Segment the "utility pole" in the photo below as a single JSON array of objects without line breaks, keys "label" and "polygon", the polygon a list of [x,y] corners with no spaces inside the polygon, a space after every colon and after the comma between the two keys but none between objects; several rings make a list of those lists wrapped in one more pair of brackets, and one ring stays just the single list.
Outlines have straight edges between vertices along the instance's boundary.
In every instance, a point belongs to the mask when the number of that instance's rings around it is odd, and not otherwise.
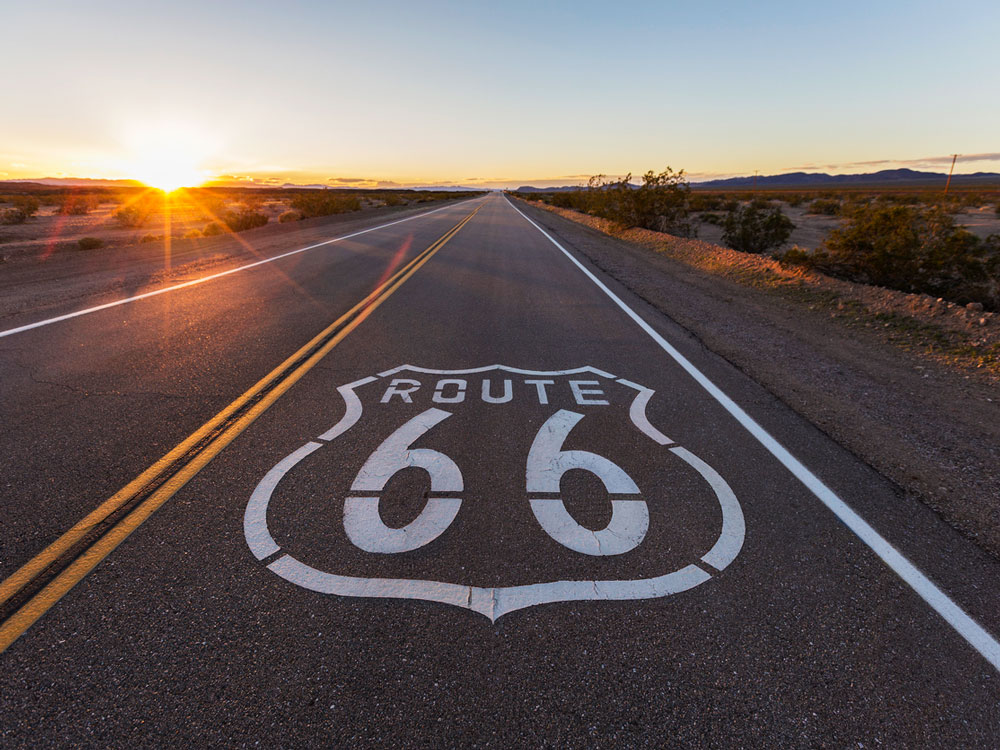
[{"label": "utility pole", "polygon": [[953,172],[954,168],[957,158],[958,154],[954,154],[953,159],[945,187],[944,194],[947,195],[952,177]]}]

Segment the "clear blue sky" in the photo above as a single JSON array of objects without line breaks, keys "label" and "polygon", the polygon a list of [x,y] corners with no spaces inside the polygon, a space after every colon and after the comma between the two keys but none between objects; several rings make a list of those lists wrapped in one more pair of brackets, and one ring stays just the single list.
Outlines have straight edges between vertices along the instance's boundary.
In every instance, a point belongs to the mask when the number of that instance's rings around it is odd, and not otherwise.
[{"label": "clear blue sky", "polygon": [[203,172],[322,182],[329,179],[472,183],[570,182],[576,175],[633,173],[669,165],[697,174],[771,173],[801,168],[854,172],[901,165],[946,169],[927,157],[994,155],[960,163],[960,171],[1000,170],[1000,3],[606,2],[182,2],[169,3],[59,2],[6,3],[0,39],[6,64],[0,136],[0,172],[11,176],[122,176],[152,148],[186,149]]}]

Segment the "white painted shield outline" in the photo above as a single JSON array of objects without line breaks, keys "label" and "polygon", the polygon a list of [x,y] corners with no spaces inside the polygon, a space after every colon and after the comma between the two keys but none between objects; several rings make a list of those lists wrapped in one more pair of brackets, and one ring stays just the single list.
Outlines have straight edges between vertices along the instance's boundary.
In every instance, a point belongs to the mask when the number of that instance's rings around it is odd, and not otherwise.
[{"label": "white painted shield outline", "polygon": [[269,570],[292,583],[319,593],[356,597],[416,599],[454,605],[480,613],[494,622],[507,613],[539,604],[569,601],[602,600],[630,600],[662,597],[686,591],[709,580],[713,575],[706,568],[722,571],[736,558],[742,547],[745,535],[745,521],[739,502],[728,485],[712,467],[661,433],[647,420],[646,407],[655,391],[590,366],[568,370],[536,371],[497,365],[461,370],[442,370],[403,365],[337,388],[345,402],[345,413],[338,423],[316,439],[324,442],[310,441],[283,459],[268,472],[254,490],[245,511],[244,532],[249,547],[258,560],[273,558],[282,551],[269,532],[266,517],[271,495],[282,478],[302,460],[328,442],[340,436],[359,421],[364,407],[354,389],[402,371],[439,375],[464,375],[500,370],[516,374],[539,376],[560,376],[589,373],[613,380],[639,392],[630,406],[630,419],[639,430],[694,468],[712,488],[720,504],[722,521],[719,537],[711,549],[695,563],[658,577],[630,580],[555,581],[507,587],[484,588],[445,582],[408,579],[369,578],[337,575],[318,570],[284,553],[265,565]]}]

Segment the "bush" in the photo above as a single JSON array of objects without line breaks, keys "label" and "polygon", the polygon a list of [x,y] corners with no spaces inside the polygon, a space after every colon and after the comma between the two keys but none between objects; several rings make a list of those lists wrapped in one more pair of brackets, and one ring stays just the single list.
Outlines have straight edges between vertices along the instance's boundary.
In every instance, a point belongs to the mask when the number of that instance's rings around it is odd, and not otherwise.
[{"label": "bush", "polygon": [[279,223],[287,223],[301,220],[303,217],[298,211],[292,210],[287,210],[280,214],[278,218]]},{"label": "bush", "polygon": [[783,213],[780,208],[762,200],[755,200],[746,205],[728,213],[723,224],[722,242],[729,247],[742,252],[763,253],[770,249],[776,248],[786,243],[795,226]]},{"label": "bush", "polygon": [[380,197],[384,202],[385,206],[397,206],[405,203],[404,199],[399,195],[395,193],[388,193]]},{"label": "bush", "polygon": [[608,219],[625,228],[637,227],[687,236],[693,233],[693,225],[690,219],[690,190],[682,170],[675,173],[669,168],[659,174],[649,171],[643,176],[643,183],[638,186],[631,183],[631,173],[620,180],[607,182],[602,175],[591,177],[586,190],[560,192],[552,194],[551,205],[570,208]]},{"label": "bush", "polygon": [[942,208],[879,204],[856,208],[849,217],[847,225],[832,232],[820,250],[806,257],[783,255],[782,261],[812,267],[837,277],[909,292],[925,293],[961,303],[978,302],[990,309],[1000,309],[1000,236],[992,235],[984,241],[954,223],[954,219]]},{"label": "bush", "polygon": [[689,197],[689,209],[696,212],[705,211],[714,211],[723,210],[725,206],[725,199],[722,195],[692,192]]},{"label": "bush", "polygon": [[10,208],[0,211],[0,225],[12,225],[24,223],[28,219],[28,215],[24,210],[14,207],[16,208]]},{"label": "bush", "polygon": [[305,218],[338,214],[360,210],[361,206],[359,198],[354,195],[343,195],[333,194],[326,191],[316,191],[297,195],[291,201],[291,208],[296,210]]},{"label": "bush", "polygon": [[142,226],[146,221],[150,213],[145,206],[142,206],[137,203],[133,203],[122,207],[115,212],[114,217],[122,227],[128,227],[133,228]]},{"label": "bush", "polygon": [[783,265],[803,266],[808,267],[812,265],[812,257],[807,250],[805,250],[797,245],[782,253],[775,256]]},{"label": "bush", "polygon": [[225,225],[233,232],[240,232],[266,225],[270,218],[265,214],[258,212],[247,210],[242,210],[238,212],[228,211],[223,214],[221,218]]},{"label": "bush", "polygon": [[244,195],[240,202],[246,212],[255,212],[260,210],[263,206],[264,200],[260,195]]},{"label": "bush", "polygon": [[841,200],[832,198],[817,198],[811,202],[808,209],[808,213],[831,216],[838,216],[841,212]]},{"label": "bush", "polygon": [[924,202],[924,198],[920,195],[916,193],[891,194],[883,194],[878,196],[877,200],[893,204],[914,206],[919,205]]},{"label": "bush", "polygon": [[194,203],[201,211],[205,217],[214,219],[216,217],[221,215],[225,209],[226,203],[223,198],[206,190],[203,189],[198,191],[192,191],[190,194]]},{"label": "bush", "polygon": [[160,241],[164,239],[163,235],[157,235],[149,233],[142,236],[139,241],[141,243],[147,243],[156,242]]},{"label": "bush", "polygon": [[39,200],[32,196],[18,195],[11,197],[11,201],[16,209],[18,209],[24,213],[26,218],[30,218],[36,214],[40,207]]},{"label": "bush", "polygon": [[102,239],[93,237],[83,237],[78,240],[78,245],[81,250],[91,250],[100,248],[104,246],[104,242]]},{"label": "bush", "polygon": [[88,194],[71,194],[64,197],[59,204],[59,213],[65,215],[86,215],[100,204],[96,196]]},{"label": "bush", "polygon": [[266,225],[269,220],[268,216],[262,213],[243,210],[238,212],[230,211],[223,212],[218,221],[209,222],[201,231],[201,236],[216,236],[228,232],[240,232]]},{"label": "bush", "polygon": [[529,192],[523,192],[513,191],[511,194],[521,199],[545,203],[547,204],[554,205],[554,199],[556,194],[551,193]]},{"label": "bush", "polygon": [[605,216],[627,227],[638,227],[687,236],[691,234],[692,226],[688,219],[689,213],[688,201],[690,189],[683,175],[683,170],[675,174],[669,167],[658,175],[650,171],[643,175],[643,184],[637,188],[630,184],[631,175],[627,175],[622,181],[605,185],[599,188],[605,198],[601,206]]}]

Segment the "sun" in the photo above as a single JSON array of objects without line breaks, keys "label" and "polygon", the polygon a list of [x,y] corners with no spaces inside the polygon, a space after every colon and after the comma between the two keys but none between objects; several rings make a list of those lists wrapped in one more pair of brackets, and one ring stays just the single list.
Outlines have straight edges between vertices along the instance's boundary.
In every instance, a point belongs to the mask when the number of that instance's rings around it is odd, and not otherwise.
[{"label": "sun", "polygon": [[204,157],[204,144],[185,130],[173,127],[146,128],[130,138],[126,170],[131,178],[168,193],[183,187],[197,187],[207,180],[207,173],[199,166]]},{"label": "sun", "polygon": [[151,156],[136,167],[136,179],[148,186],[159,189],[167,193],[172,192],[182,187],[195,187],[204,182],[204,177],[194,166],[185,164],[155,155]]},{"label": "sun", "polygon": [[157,188],[168,193],[183,187],[195,187],[206,181],[206,177],[204,172],[198,168],[196,157],[180,143],[161,143],[146,145],[141,153],[137,153],[132,159],[131,172],[134,178],[151,187]]}]

